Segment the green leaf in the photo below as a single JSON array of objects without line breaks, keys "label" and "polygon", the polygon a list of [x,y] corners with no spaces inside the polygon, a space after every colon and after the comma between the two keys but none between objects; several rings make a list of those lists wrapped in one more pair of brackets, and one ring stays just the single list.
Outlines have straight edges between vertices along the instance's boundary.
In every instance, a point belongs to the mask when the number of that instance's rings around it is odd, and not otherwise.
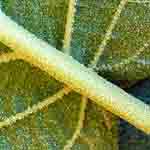
[{"label": "green leaf", "polygon": [[[96,70],[97,70],[99,74],[110,80],[138,80],[143,79],[149,76],[150,72],[149,71],[149,62],[150,58],[149,47],[150,42],[149,39],[149,25],[150,17],[149,10],[150,12],[149,3],[144,3],[128,2],[124,9],[123,9],[120,17],[117,22],[117,24],[112,32],[110,40],[108,41],[103,53],[99,60],[99,62]],[[77,9],[74,26],[73,33],[72,46],[72,52],[74,57],[80,61],[88,65],[94,54],[98,49],[101,43],[104,39],[110,25],[111,25],[114,14],[118,8],[120,1],[116,0],[115,1],[109,0],[105,0],[97,1],[99,0],[90,1],[86,0],[82,0],[77,2]],[[149,45],[143,48],[145,43]],[[142,48],[144,49],[140,52],[141,47]]]},{"label": "green leaf", "polygon": [[[78,126],[79,116],[80,114],[81,96],[73,91],[61,99],[37,112],[29,115],[20,120],[18,120],[10,126],[6,126],[0,129],[0,142],[2,143],[0,149],[42,149],[59,150],[63,148],[72,137]],[[28,107],[31,107],[45,100],[43,99],[51,96],[61,89],[62,89],[64,85],[52,78],[46,73],[35,67],[21,60],[7,62],[0,65],[0,77],[1,81],[0,88],[0,98],[1,107],[0,109],[1,121],[26,111]],[[46,41],[59,49],[62,48],[65,29],[67,10],[69,1],[67,0],[50,1],[34,0],[23,1],[17,0],[1,0],[1,6],[4,12],[19,24],[40,38]],[[110,122],[112,126],[110,130],[107,126],[106,120],[103,109],[99,109],[95,104],[88,103],[85,112],[83,126],[80,134],[74,142],[72,149],[112,150],[118,150],[117,123],[116,117],[112,116]],[[77,38],[73,35],[75,33],[79,34],[80,30],[75,31],[73,26],[73,34],[72,40],[76,42],[77,44],[71,46],[74,50],[73,55],[79,61],[82,59],[80,54],[83,50],[79,47],[78,40],[83,38],[81,34]],[[87,42],[87,45],[92,44],[92,39]],[[75,25],[80,26],[75,20]],[[86,62],[85,57],[82,62]],[[98,26],[94,22],[93,25]],[[78,17],[77,13],[75,17]]]},{"label": "green leaf", "polygon": [[[75,92],[71,92],[70,94],[65,96],[62,100],[59,100],[45,108],[18,121],[10,126],[6,126],[0,130],[0,142],[3,143],[0,148],[7,147],[11,149],[63,149],[63,147],[72,136],[76,128],[79,114],[80,110],[81,96]],[[0,64],[0,80],[2,81],[0,85],[0,115],[1,121],[5,120],[5,119],[24,111],[30,106],[31,107],[41,101],[45,98],[55,93],[61,88],[62,88],[62,84],[58,82],[50,77],[44,72],[20,60],[19,60],[8,63]],[[89,103],[86,110],[86,114],[84,126],[81,131],[81,135],[74,144],[73,149],[83,149],[93,147],[93,149],[112,149],[116,150],[117,146],[117,130],[116,119],[114,118],[112,130],[108,130],[105,125],[103,113],[101,111],[96,105]]]}]

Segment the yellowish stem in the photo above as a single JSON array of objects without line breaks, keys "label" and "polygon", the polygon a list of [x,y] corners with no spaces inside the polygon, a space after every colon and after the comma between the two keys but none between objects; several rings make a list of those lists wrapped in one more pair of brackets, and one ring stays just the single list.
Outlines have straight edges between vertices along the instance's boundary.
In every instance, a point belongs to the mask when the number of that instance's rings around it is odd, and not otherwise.
[{"label": "yellowish stem", "polygon": [[77,92],[89,98],[93,101],[107,110],[117,115],[131,123],[131,124],[147,133],[150,133],[150,107],[138,99],[128,94],[123,90],[107,81],[88,68],[87,68],[75,60],[70,56],[68,56],[57,50],[45,42],[39,39],[20,26],[19,26],[13,21],[5,15],[0,11],[0,41],[2,42],[12,49],[20,54],[22,54],[22,58],[25,60],[47,72],[56,79],[64,83]]}]

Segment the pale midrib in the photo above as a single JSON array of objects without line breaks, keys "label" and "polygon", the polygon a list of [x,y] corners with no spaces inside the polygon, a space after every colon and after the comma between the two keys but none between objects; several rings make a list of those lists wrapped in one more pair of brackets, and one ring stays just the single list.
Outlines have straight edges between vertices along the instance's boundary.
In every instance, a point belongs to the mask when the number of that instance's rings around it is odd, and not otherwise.
[{"label": "pale midrib", "polygon": [[[136,98],[128,94],[118,87],[105,80],[90,69],[87,68],[72,58],[63,54],[45,42],[37,38],[32,34],[25,30],[7,17],[0,11],[0,22],[1,20],[0,29],[0,41],[21,54],[22,52],[22,59],[23,59],[38,67],[47,72],[58,80],[63,82],[77,92],[89,98],[99,105],[104,107],[104,108],[126,120],[132,124],[136,127],[146,132],[146,133],[150,133],[150,121],[149,123],[150,115],[150,107],[142,102]],[[110,90],[113,92],[108,92]]]},{"label": "pale midrib", "polygon": [[[52,97],[48,98],[48,100],[44,100],[44,101],[39,103],[23,112],[9,118],[0,123],[0,128],[6,126],[8,126],[14,123],[18,120],[22,119],[33,113],[35,113],[40,110],[54,102],[58,99],[62,98],[64,95],[65,94],[69,93],[70,92],[68,87],[57,93]],[[64,44],[63,49],[65,53],[70,54],[70,49],[72,33],[74,19],[75,9],[75,4],[74,6],[75,1],[74,0],[70,0],[69,8],[67,17],[66,30],[65,29]],[[91,61],[92,67],[93,67],[97,65],[99,57],[100,57],[106,46],[108,41],[110,40],[112,32],[115,26],[116,25],[122,10],[124,7],[126,3],[124,0],[119,6],[114,17],[112,22],[108,29],[108,30],[99,48],[99,50],[94,59],[95,59],[92,63]],[[79,115],[79,121],[78,119],[77,127],[71,139],[66,142],[68,143],[64,146],[64,150],[66,150],[70,149],[73,145],[75,141],[80,134],[81,129],[83,126],[83,121],[85,116],[85,112],[87,100],[87,98],[83,96],[81,103],[81,109]],[[15,60],[16,58],[12,55],[7,55],[9,56],[4,55],[3,54],[4,58],[0,60],[3,62],[4,61],[8,62],[10,60]],[[116,65],[118,65],[119,66],[126,63],[127,61],[124,62]],[[108,68],[110,67],[105,67]]]}]

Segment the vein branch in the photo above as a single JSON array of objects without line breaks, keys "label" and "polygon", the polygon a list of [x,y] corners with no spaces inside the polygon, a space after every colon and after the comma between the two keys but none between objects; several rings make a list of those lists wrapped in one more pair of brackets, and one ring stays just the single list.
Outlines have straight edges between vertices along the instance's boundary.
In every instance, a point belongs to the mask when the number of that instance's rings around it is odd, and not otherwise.
[{"label": "vein branch", "polygon": [[[110,65],[111,64],[103,64],[99,67],[95,68],[96,71],[100,71],[104,70],[108,71],[106,70],[113,71],[115,68],[115,70],[122,69],[126,66],[124,65],[128,65],[128,64],[132,62],[130,61],[136,61],[136,60],[142,53],[142,51],[143,53],[145,49],[149,47],[149,43],[148,42],[144,44],[137,52],[137,53],[134,54],[136,55],[131,56],[126,59],[125,59],[122,61],[118,63]],[[146,61],[144,64],[146,65]]]},{"label": "vein branch", "polygon": [[[72,33],[75,14],[76,8],[75,10],[76,0],[70,0],[69,3],[68,13],[67,18],[66,29],[64,39],[64,43],[63,47],[64,53],[67,53],[65,54],[70,55],[70,49],[72,37]],[[85,112],[87,101],[85,97],[82,97],[81,102],[80,110],[79,115],[79,119],[77,123],[77,126],[74,133],[73,134],[73,135],[67,142],[63,149],[66,150],[70,150],[74,144],[76,140],[80,134],[82,127],[83,129],[83,125],[85,114]]]},{"label": "vein branch", "polygon": [[98,49],[98,51],[96,52],[92,61],[91,64],[96,65],[98,62],[99,58],[102,54],[108,42],[111,38],[112,33],[115,27],[116,26],[119,19],[122,11],[125,7],[128,1],[129,0],[121,0],[121,1],[116,11],[110,24],[110,25],[107,30],[104,38]]},{"label": "vein branch", "polygon": [[68,11],[67,15],[67,19],[65,29],[65,31],[63,45],[63,50],[66,54],[70,54],[70,49],[72,36],[73,28],[74,19],[76,10],[76,0],[69,0]]},{"label": "vein branch", "polygon": [[47,107],[51,104],[55,102],[59,99],[62,99],[64,95],[68,94],[71,91],[68,88],[64,87],[64,88],[60,90],[52,96],[46,99],[41,102],[40,102],[37,104],[35,104],[31,107],[30,107],[26,110],[24,112],[18,113],[15,115],[8,118],[1,122],[0,123],[0,129],[4,127],[10,126],[17,122],[18,121],[24,119],[26,117],[27,117],[32,114],[37,112],[38,111],[42,110],[43,108]]},{"label": "vein branch", "polygon": [[73,134],[72,138],[69,140],[68,140],[66,145],[65,145],[63,150],[70,150],[71,148],[74,144],[76,140],[79,136],[82,128],[83,128],[83,125],[85,117],[85,112],[86,106],[88,101],[86,97],[82,97],[81,102],[80,110],[78,124],[77,122],[77,126],[74,133]]}]

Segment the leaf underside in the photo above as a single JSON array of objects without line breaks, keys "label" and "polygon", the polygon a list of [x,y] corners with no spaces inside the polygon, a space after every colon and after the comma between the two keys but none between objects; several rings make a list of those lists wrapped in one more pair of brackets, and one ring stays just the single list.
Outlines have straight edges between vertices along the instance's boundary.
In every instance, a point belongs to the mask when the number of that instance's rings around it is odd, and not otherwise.
[{"label": "leaf underside", "polygon": [[[80,111],[81,96],[73,91],[71,93],[47,107],[39,111],[35,114],[32,114],[22,120],[18,121],[11,126],[0,129],[0,149],[39,149],[61,150],[69,139],[71,138],[76,128]],[[148,23],[150,20],[150,7],[143,4],[129,3],[123,11],[119,20],[112,34],[112,38],[108,43],[103,54],[100,58],[98,66],[99,70],[98,73],[104,77],[112,81],[121,80],[130,80],[131,83],[136,80],[143,79],[149,76],[148,65],[141,65],[141,61],[146,60],[147,63],[150,58],[150,54],[147,47],[137,59],[130,62],[126,65],[126,69],[122,72],[122,68],[110,70],[109,69],[101,70],[101,65],[106,64],[114,65],[129,58],[127,57],[134,55],[144,44],[148,42],[148,38],[150,33]],[[0,64],[0,120],[2,121],[8,117],[24,111],[29,107],[56,93],[59,89],[63,88],[64,85],[51,77],[46,73],[35,67],[21,60],[18,60]],[[38,37],[46,41],[58,49],[62,50],[68,4],[69,0],[44,0],[46,1],[38,0],[0,0],[0,5],[5,13],[18,23]],[[77,1],[74,22],[72,30],[71,51],[71,55],[80,62],[88,65],[98,47],[103,40],[108,27],[119,4],[118,0],[113,1],[109,0],[80,0],[82,1]],[[72,147],[73,150],[118,150],[118,130],[116,117],[112,115],[112,126],[111,130],[107,129],[102,109],[98,108],[95,104],[88,102],[85,114],[85,118],[83,127],[79,136]],[[2,44],[0,46],[2,50],[0,53],[12,51]]]}]

